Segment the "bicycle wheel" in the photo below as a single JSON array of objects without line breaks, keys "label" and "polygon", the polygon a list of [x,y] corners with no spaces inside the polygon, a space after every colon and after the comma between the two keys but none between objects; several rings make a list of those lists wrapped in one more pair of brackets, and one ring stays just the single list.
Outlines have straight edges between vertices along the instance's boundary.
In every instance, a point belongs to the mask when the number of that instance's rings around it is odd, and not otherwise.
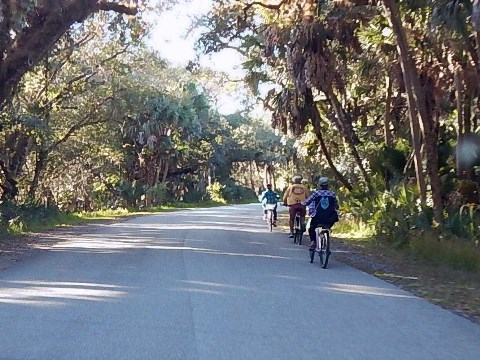
[{"label": "bicycle wheel", "polygon": [[327,267],[330,254],[330,237],[328,232],[322,232],[321,237],[321,249],[319,254],[322,267],[324,270]]},{"label": "bicycle wheel", "polygon": [[267,223],[269,231],[272,232],[273,230],[273,212],[272,210],[268,210],[267,213]]},{"label": "bicycle wheel", "polygon": [[298,216],[295,216],[294,220],[293,233],[294,237],[293,238],[293,242],[294,244],[298,243],[301,244],[301,238],[299,237],[298,224]]}]

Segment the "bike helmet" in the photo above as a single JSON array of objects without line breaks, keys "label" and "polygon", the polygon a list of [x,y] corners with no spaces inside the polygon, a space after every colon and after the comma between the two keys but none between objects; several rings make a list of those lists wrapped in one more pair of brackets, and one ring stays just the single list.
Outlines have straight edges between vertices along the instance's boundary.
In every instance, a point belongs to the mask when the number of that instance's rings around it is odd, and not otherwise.
[{"label": "bike helmet", "polygon": [[320,186],[324,186],[328,185],[329,179],[326,177],[321,177],[318,182]]},{"label": "bike helmet", "polygon": [[297,175],[292,178],[292,179],[295,184],[300,184],[302,182],[303,178],[302,176],[298,175]]}]

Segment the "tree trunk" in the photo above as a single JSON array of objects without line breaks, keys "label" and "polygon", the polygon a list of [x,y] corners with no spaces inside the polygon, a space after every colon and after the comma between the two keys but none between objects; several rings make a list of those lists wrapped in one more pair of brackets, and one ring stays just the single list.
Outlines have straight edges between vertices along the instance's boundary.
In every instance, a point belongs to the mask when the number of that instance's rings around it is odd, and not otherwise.
[{"label": "tree trunk", "polygon": [[1,187],[3,191],[2,196],[0,200],[8,200],[13,201],[19,193],[17,185],[18,181],[17,180],[23,169],[26,162],[27,155],[30,148],[31,138],[22,131],[15,131],[10,133],[6,136],[4,150],[6,154],[4,160],[0,157],[0,168],[4,174],[5,182]]},{"label": "tree trunk", "polygon": [[35,199],[36,193],[40,180],[42,174],[48,159],[48,151],[44,149],[41,149],[38,154],[35,165],[34,175],[29,191],[29,196],[31,199]]},{"label": "tree trunk", "polygon": [[321,118],[317,107],[313,104],[313,123],[314,131],[319,142],[323,153],[331,169],[334,173],[336,177],[348,190],[352,191],[353,189],[352,185],[348,181],[338,170],[333,162],[327,147],[324,141],[323,136],[321,130]]},{"label": "tree trunk", "polygon": [[333,108],[341,126],[340,131],[348,145],[354,158],[357,165],[361,172],[368,189],[371,193],[372,189],[371,181],[368,174],[366,171],[361,158],[359,154],[355,144],[358,143],[358,139],[352,128],[351,123],[347,118],[346,114],[342,106],[338,100],[331,87],[325,90],[327,97]]},{"label": "tree trunk", "polygon": [[454,80],[456,100],[457,120],[457,136],[456,159],[456,172],[458,177],[461,178],[463,173],[462,164],[460,153],[460,149],[462,144],[463,130],[463,86],[461,66],[456,63],[454,71]]},{"label": "tree trunk", "polygon": [[[443,218],[442,214],[443,204],[441,200],[441,196],[440,179],[438,173],[438,135],[433,120],[428,115],[424,94],[418,77],[417,70],[409,53],[407,40],[400,15],[399,9],[395,0],[382,0],[384,8],[397,40],[397,49],[400,56],[400,61],[404,77],[408,98],[408,105],[411,117],[412,132],[412,136],[418,134],[417,130],[417,126],[423,125],[422,130],[424,135],[426,156],[427,169],[430,179],[430,183],[432,192],[433,206],[436,221],[440,223]],[[423,167],[421,164],[420,144],[420,138],[413,139],[416,153],[416,159],[417,179],[422,197],[422,205],[426,205],[426,186],[422,184],[423,174]],[[418,122],[418,116],[420,117],[421,123]]]},{"label": "tree trunk", "polygon": [[0,168],[4,174],[5,182],[2,184],[0,184],[2,191],[2,195],[0,199],[2,201],[13,201],[18,194],[18,189],[17,185],[18,183],[12,173],[0,158]]},{"label": "tree trunk", "polygon": [[[410,65],[410,60],[405,35],[395,2],[392,6],[393,10],[386,6],[385,4],[391,2],[391,0],[383,0],[385,9],[390,15],[389,19],[397,38],[397,50],[400,56],[400,61],[407,94],[407,100],[410,122],[410,128],[412,139],[412,145],[414,152],[414,161],[417,185],[420,193],[420,198],[422,206],[426,206],[426,187],[424,171],[422,163],[422,157],[420,135],[420,124],[418,119],[417,108],[414,93],[413,95],[412,77],[417,77],[416,69]],[[394,13],[395,8],[397,11]]]},{"label": "tree trunk", "polygon": [[[15,88],[25,73],[31,69],[42,59],[45,54],[73,24],[83,22],[88,16],[101,10],[118,12],[133,15],[137,14],[137,6],[130,1],[131,5],[123,5],[110,1],[86,0],[72,0],[52,2],[54,1],[35,2],[34,8],[24,13],[15,14],[12,8],[0,19],[0,29],[2,33],[0,37],[0,85],[0,111],[10,98]],[[13,16],[26,16],[22,21],[28,25],[19,30],[10,28],[14,23]],[[9,34],[13,30],[17,35],[13,38],[3,34]]]},{"label": "tree trunk", "polygon": [[166,159],[165,161],[165,165],[163,171],[162,183],[165,183],[168,176],[169,167],[169,163]]},{"label": "tree trunk", "polygon": [[384,126],[384,135],[385,143],[387,147],[392,147],[392,135],[390,130],[391,116],[391,110],[393,82],[389,75],[387,73],[386,80],[386,96],[385,103]]}]

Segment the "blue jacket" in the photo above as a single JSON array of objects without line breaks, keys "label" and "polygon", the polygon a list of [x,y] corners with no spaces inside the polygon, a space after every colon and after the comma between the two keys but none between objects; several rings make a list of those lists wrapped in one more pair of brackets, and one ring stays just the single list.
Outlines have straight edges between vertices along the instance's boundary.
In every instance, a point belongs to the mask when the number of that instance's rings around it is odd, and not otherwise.
[{"label": "blue jacket", "polygon": [[262,203],[271,204],[276,204],[279,198],[279,195],[275,192],[272,190],[267,190],[263,192],[260,198],[260,200]]}]

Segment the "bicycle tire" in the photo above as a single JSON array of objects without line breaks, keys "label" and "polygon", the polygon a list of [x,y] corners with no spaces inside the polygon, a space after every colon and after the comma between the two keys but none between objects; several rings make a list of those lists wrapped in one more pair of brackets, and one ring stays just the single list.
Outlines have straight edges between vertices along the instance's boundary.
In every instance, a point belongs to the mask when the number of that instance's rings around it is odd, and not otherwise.
[{"label": "bicycle tire", "polygon": [[322,241],[321,245],[321,249],[319,254],[320,258],[320,261],[323,269],[326,269],[328,264],[330,253],[330,237],[328,232],[324,232],[321,236],[321,241]]},{"label": "bicycle tire", "polygon": [[297,222],[297,217],[296,215],[294,219],[293,230],[293,243],[296,244],[298,239]]},{"label": "bicycle tire", "polygon": [[294,219],[294,243],[298,243],[300,245],[302,244],[302,240],[303,236],[301,219],[299,215],[298,216],[298,212]]},{"label": "bicycle tire", "polygon": [[273,230],[273,211],[269,210],[267,212],[267,223],[269,231],[272,232]]}]

